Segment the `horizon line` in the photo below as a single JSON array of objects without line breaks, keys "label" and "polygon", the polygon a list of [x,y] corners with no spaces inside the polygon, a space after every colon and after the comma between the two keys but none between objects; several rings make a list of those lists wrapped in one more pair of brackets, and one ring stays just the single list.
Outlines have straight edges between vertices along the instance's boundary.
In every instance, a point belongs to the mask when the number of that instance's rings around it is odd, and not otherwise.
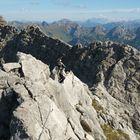
[{"label": "horizon line", "polygon": [[106,18],[102,17],[104,18],[99,17],[95,17],[84,19],[75,19],[65,18],[51,19],[44,19],[46,18],[42,19],[29,19],[31,20],[25,19],[17,19],[19,18],[15,19],[9,19],[4,17],[4,20],[5,18],[7,22],[13,22],[11,21],[15,22],[13,21],[22,22],[57,22],[63,20],[73,21],[74,23],[74,21],[78,22],[82,22],[90,20],[97,20],[95,19],[100,20],[104,20],[102,19],[106,20],[106,23],[115,22],[123,22],[136,21],[140,21],[140,18],[135,18],[131,19],[133,18],[123,19],[117,19],[113,18],[115,19],[111,18],[113,19],[109,18]]}]

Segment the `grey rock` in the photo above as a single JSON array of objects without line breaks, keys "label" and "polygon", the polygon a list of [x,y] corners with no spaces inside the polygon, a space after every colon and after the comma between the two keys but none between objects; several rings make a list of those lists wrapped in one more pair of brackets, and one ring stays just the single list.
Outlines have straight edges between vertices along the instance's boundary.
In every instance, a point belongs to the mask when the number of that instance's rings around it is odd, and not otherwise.
[{"label": "grey rock", "polygon": [[140,127],[140,113],[139,112],[135,112],[133,116],[132,117],[132,123],[133,127],[137,132],[138,133],[139,133]]},{"label": "grey rock", "polygon": [[8,77],[8,74],[0,69],[0,89],[2,89],[8,87],[7,81]]},{"label": "grey rock", "polygon": [[[18,74],[14,71],[11,73],[1,71],[1,78],[5,78],[3,80],[4,83],[6,81],[7,84],[2,86],[5,90],[1,90],[1,94],[3,94],[0,99],[5,102],[2,103],[4,104],[0,104],[0,113],[3,112],[3,115],[0,115],[0,120],[9,125],[9,126],[6,130],[7,137],[10,137],[11,140],[27,140],[31,139],[36,140],[50,140],[48,139],[57,140],[67,139],[82,140],[95,140],[93,139],[101,140],[105,140],[106,138],[98,122],[96,112],[93,107],[91,98],[89,94],[91,94],[87,86],[83,83],[71,72],[66,75],[66,78],[63,84],[61,84],[57,81],[50,78],[50,71],[48,66],[40,61],[29,55],[22,53],[17,53],[18,60],[17,64],[21,63],[21,69]],[[87,129],[84,128],[87,127],[91,129],[92,133],[90,134],[87,133]],[[89,119],[82,117],[85,113]],[[5,122],[4,118],[8,116],[8,120]],[[24,72],[21,78],[20,72]],[[92,127],[96,125],[96,130]],[[79,109],[76,109],[78,105],[79,103]],[[9,109],[9,104],[9,102],[11,106]],[[4,136],[3,132],[1,135]],[[83,109],[83,114],[81,113]],[[31,70],[31,66],[33,66]],[[9,113],[12,112],[12,114]]]},{"label": "grey rock", "polygon": [[3,64],[3,69],[7,72],[9,72],[13,70],[21,68],[21,65],[18,63],[5,63],[7,64]]},{"label": "grey rock", "polygon": [[22,70],[25,78],[30,81],[36,81],[43,80],[43,82],[47,79],[49,78],[50,74],[50,72],[48,66],[43,64],[41,61],[38,61],[30,55],[27,55],[22,53],[18,53],[17,55],[19,58],[19,64],[20,62],[22,66]]},{"label": "grey rock", "polygon": [[80,122],[82,126],[85,131],[90,133],[91,131],[92,133],[92,128],[93,124],[91,120],[87,117],[83,117],[83,115],[80,119]]}]

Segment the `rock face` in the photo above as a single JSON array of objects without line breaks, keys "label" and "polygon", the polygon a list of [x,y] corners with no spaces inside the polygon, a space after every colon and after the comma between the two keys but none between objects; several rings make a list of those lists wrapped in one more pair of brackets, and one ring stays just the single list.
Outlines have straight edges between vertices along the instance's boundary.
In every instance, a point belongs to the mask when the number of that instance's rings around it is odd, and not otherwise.
[{"label": "rock face", "polygon": [[[110,94],[122,102],[130,102],[131,104],[135,104],[138,98],[140,89],[139,90],[140,80],[139,70],[140,64],[140,52],[133,48],[129,46],[124,46],[124,47],[118,44],[108,42],[108,44],[103,44],[100,42],[97,43],[92,45],[88,48],[82,48],[78,49],[73,52],[74,48],[71,51],[68,56],[69,59],[73,54],[73,58],[69,61],[68,65],[79,78],[86,83],[91,87],[95,86],[99,83],[102,82],[105,87]],[[135,99],[134,98],[134,94],[135,96],[136,94]],[[129,96],[133,96],[132,98]]]},{"label": "rock face", "polygon": [[[130,46],[111,42],[96,42],[86,47],[79,45],[72,47],[67,44],[55,39],[50,38],[40,31],[40,29],[36,27],[28,27],[28,29],[16,34],[12,34],[6,43],[6,46],[2,49],[0,53],[2,61],[0,63],[0,139],[9,140],[27,140],[31,139],[36,140],[140,140],[140,58],[140,52]],[[52,68],[56,65],[56,60],[61,57],[61,55],[68,71],[64,83],[60,84],[57,80],[53,80],[51,77]]]},{"label": "rock face", "polygon": [[[138,81],[139,81],[139,74],[138,76],[139,70],[139,59],[140,52],[130,46],[117,44],[118,43],[108,42],[96,42],[87,47],[88,48],[82,47],[84,48],[73,47],[65,58],[65,62],[69,68],[70,69],[83,81],[89,85],[91,87],[96,84],[102,80],[103,80],[104,84],[106,88],[111,88],[110,84],[111,80],[112,79],[116,78],[118,82],[118,83],[121,82],[122,83],[121,79],[122,77],[124,81],[126,78],[130,78],[130,74],[131,75]],[[134,75],[133,76],[135,69],[136,71],[136,75]],[[125,86],[128,81],[126,79],[126,81]],[[104,74],[102,76],[101,72],[102,73]],[[124,85],[121,86],[124,87]],[[120,77],[120,81],[119,80]]]},{"label": "rock face", "polygon": [[[111,42],[95,42],[97,43],[91,44],[89,48],[72,48],[69,54],[65,59],[68,65],[67,66],[83,81],[88,84],[92,92],[95,96],[94,105],[98,113],[100,122],[106,122],[114,128],[117,129],[121,129],[130,134],[131,139],[139,139],[140,130],[139,127],[139,121],[138,117],[140,113],[140,87],[139,89],[140,83],[140,52],[130,46],[123,46],[119,44]],[[138,138],[133,135],[138,134]],[[71,60],[67,58],[72,58]]]},{"label": "rock face", "polygon": [[[0,73],[0,89],[1,99],[0,110],[1,129],[0,139],[8,139],[15,140],[22,139],[45,140],[49,139],[56,140],[68,139],[81,140],[92,140],[97,139],[102,140],[106,138],[97,119],[97,114],[95,110],[92,105],[92,99],[90,96],[91,92],[89,91],[87,86],[84,84],[71,72],[67,75],[65,80],[63,84],[58,83],[50,78],[50,71],[48,66],[40,61],[35,59],[31,55],[27,55],[22,53],[18,53],[18,63],[8,63],[3,65],[5,71],[1,70]],[[13,70],[18,68],[18,71]],[[34,66],[31,68],[30,66]]]}]

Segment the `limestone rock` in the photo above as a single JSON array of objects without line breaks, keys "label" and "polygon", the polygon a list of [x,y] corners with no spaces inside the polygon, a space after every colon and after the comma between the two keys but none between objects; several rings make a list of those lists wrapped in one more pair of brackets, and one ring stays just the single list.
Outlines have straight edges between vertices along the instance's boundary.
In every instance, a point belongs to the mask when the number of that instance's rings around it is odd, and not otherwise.
[{"label": "limestone rock", "polygon": [[3,69],[7,72],[11,72],[9,71],[17,69],[21,68],[20,64],[18,63],[6,63],[8,64],[3,64]]},{"label": "limestone rock", "polygon": [[50,72],[48,66],[43,64],[41,61],[37,61],[36,59],[29,55],[25,55],[22,53],[18,53],[19,61],[21,63],[22,67],[23,74],[26,79],[30,81],[40,81],[40,80],[44,81],[49,78],[50,74]]},{"label": "limestone rock", "polygon": [[[14,71],[11,73],[0,71],[1,79],[3,78],[3,85],[0,89],[1,99],[0,97],[1,102],[3,102],[0,106],[0,119],[5,125],[0,127],[2,130],[0,134],[0,138],[3,138],[7,133],[7,138],[11,140],[27,140],[31,139],[36,140],[50,140],[48,139],[57,140],[71,139],[78,140],[95,140],[93,139],[102,140],[106,140],[106,138],[97,119],[97,114],[92,105],[91,93],[86,85],[83,83],[71,72],[67,74],[64,83],[62,84],[50,78],[50,71],[48,66],[40,61],[29,55],[22,53],[17,53],[18,60],[15,64],[20,66],[18,73]],[[77,109],[76,109],[78,105],[83,109],[83,114]],[[8,120],[3,119],[8,116]],[[88,131],[85,127],[90,129],[92,130]],[[10,64],[5,64],[6,67]],[[6,128],[5,122],[8,126]],[[87,116],[85,119],[85,113]],[[11,107],[9,107],[9,102],[10,104]],[[29,67],[32,66],[32,69]],[[89,135],[88,132],[91,132]]]}]

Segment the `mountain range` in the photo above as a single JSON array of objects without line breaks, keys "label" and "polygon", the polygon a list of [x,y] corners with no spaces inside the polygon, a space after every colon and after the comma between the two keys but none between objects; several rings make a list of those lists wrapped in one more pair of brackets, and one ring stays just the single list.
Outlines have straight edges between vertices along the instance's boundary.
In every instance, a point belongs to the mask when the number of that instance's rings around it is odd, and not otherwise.
[{"label": "mountain range", "polygon": [[138,20],[132,21],[108,22],[104,19],[97,19],[85,21],[88,25],[86,26],[85,27],[84,23],[71,21],[66,19],[62,19],[62,20],[51,23],[44,22],[40,23],[33,23],[29,22],[25,23],[17,22],[10,22],[9,24],[13,25],[18,28],[21,29],[28,26],[29,25],[38,25],[42,30],[45,33],[51,37],[60,39],[72,45],[76,45],[76,44],[80,43],[83,45],[87,45],[95,41],[104,41],[106,40],[111,41],[115,41],[117,42],[131,45],[139,49],[140,45],[139,37],[140,21]]},{"label": "mountain range", "polygon": [[[2,25],[0,28],[1,33],[0,38],[1,47],[0,48],[0,130],[0,139],[5,140],[78,140],[140,140],[140,80],[140,52],[133,47],[126,45],[109,41],[97,41],[86,46],[77,44],[79,45],[72,46],[59,39],[49,37],[46,33],[42,32],[41,28],[37,26],[28,26],[24,29],[20,30],[8,25]],[[59,75],[51,76],[59,58],[62,58],[62,60],[66,66],[66,73],[64,82],[60,84],[56,77]],[[100,30],[100,35],[104,36],[105,29],[99,26],[92,29],[92,32],[96,33],[97,38]],[[77,28],[77,24],[73,27],[71,28]],[[66,29],[70,32],[72,30]],[[62,26],[60,22],[60,27]]]},{"label": "mountain range", "polygon": [[[61,40],[48,36],[39,26],[31,25],[21,29],[5,24],[0,25],[0,140],[139,140],[140,138],[140,51],[131,46],[111,41],[97,41],[83,45],[79,44],[72,46]],[[60,58],[65,65],[66,66],[64,72],[65,78],[62,84],[58,81],[59,72],[56,68],[58,68],[58,61]],[[92,32],[96,33],[97,37],[103,36],[106,29],[99,26],[92,28]],[[77,24],[71,28],[77,28]],[[44,21],[43,25],[48,26]],[[67,24],[67,20],[62,24]],[[118,32],[123,32],[120,28]],[[100,31],[99,36],[98,35],[98,31]],[[71,31],[69,28],[67,31]],[[60,27],[62,26],[60,22]]]}]

